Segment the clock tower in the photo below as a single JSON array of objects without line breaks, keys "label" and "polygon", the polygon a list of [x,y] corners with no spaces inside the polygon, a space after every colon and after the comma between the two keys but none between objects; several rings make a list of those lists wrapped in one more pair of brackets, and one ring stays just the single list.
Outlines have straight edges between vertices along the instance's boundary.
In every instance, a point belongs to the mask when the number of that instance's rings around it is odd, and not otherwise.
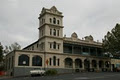
[{"label": "clock tower", "polygon": [[60,13],[54,5],[53,7],[52,7],[49,9],[43,8],[40,14],[38,20],[39,18],[39,29],[38,27],[39,31],[39,37],[40,51],[46,52],[59,53],[63,53],[63,16],[61,12]]}]

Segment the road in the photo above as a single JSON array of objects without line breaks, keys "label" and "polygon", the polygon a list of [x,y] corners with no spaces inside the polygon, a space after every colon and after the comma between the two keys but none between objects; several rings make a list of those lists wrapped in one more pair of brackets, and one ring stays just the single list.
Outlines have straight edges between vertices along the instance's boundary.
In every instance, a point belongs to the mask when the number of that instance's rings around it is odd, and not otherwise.
[{"label": "road", "polygon": [[1,79],[0,80],[120,80],[120,72],[98,72],[100,73],[92,72],[83,72],[85,73],[80,73],[68,74],[64,74],[53,76],[47,76],[33,77],[23,77],[15,78]]}]

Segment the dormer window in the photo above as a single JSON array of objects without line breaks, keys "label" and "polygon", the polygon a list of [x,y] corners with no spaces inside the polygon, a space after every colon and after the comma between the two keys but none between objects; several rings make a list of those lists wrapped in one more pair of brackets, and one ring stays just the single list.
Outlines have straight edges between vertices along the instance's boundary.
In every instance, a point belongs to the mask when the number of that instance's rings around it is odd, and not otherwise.
[{"label": "dormer window", "polygon": [[56,18],[53,18],[53,23],[56,24]]}]

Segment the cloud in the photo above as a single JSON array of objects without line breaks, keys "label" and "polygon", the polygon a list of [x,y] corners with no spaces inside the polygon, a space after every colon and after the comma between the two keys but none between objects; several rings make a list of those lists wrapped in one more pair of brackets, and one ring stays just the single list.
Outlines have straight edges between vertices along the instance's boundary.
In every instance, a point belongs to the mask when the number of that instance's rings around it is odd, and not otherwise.
[{"label": "cloud", "polygon": [[4,43],[2,44],[4,45],[8,45],[13,43],[14,42],[18,42],[23,47],[29,44],[38,39],[38,30],[39,24],[38,17],[43,7],[45,7],[49,8],[55,5],[58,9],[59,11],[63,12],[64,18],[63,17],[64,31],[64,35],[65,33],[68,37],[69,36],[73,33],[70,32],[77,32],[79,38],[90,35],[91,33],[95,39],[96,40],[101,40],[107,32],[108,31],[112,29],[115,25],[117,23],[119,23],[120,19],[120,13],[119,9],[120,5],[120,1],[118,0],[76,0],[0,0],[0,42]]}]

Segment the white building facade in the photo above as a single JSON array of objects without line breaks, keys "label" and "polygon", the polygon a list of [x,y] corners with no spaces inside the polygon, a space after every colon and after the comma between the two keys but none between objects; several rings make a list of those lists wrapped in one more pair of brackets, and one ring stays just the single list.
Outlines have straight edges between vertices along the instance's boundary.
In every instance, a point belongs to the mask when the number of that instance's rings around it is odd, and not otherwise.
[{"label": "white building facade", "polygon": [[28,75],[30,74],[30,70],[32,70],[35,68],[48,70],[49,69],[55,69],[59,72],[57,73],[69,73],[73,72],[92,71],[110,71],[111,69],[111,67],[110,58],[104,56],[104,54],[102,50],[102,44],[94,41],[92,36],[86,36],[85,39],[79,39],[76,33],[72,33],[71,37],[68,37],[64,36],[63,38],[63,27],[64,29],[63,22],[63,17],[62,12],[58,11],[56,7],[54,6],[49,9],[43,8],[39,16],[39,39],[35,42],[29,45],[22,50],[17,50],[10,53],[6,56],[6,66],[7,74],[13,76],[19,76]]}]

